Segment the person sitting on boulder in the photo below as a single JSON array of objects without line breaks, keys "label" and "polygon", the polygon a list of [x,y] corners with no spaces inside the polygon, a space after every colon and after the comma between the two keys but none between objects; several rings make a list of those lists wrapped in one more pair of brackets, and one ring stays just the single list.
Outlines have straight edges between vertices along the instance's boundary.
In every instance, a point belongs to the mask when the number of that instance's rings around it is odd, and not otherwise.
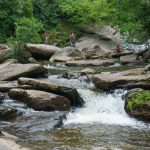
[{"label": "person sitting on boulder", "polygon": [[70,36],[70,45],[71,47],[75,47],[76,45],[76,37],[74,32],[72,32]]}]

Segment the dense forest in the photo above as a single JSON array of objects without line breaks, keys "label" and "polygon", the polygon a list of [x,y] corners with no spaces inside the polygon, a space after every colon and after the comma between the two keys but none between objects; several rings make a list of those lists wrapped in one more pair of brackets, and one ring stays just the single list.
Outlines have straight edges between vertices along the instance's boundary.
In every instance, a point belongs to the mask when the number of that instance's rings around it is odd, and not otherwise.
[{"label": "dense forest", "polygon": [[65,45],[68,40],[68,36],[71,31],[74,30],[78,31],[79,28],[83,28],[87,26],[102,25],[108,25],[115,26],[119,32],[128,37],[128,40],[132,41],[141,42],[145,41],[150,38],[150,0],[95,0],[32,0],[12,0],[14,1],[6,0],[0,0],[0,43],[5,43],[13,39],[17,41],[36,43],[40,43],[42,40],[42,35],[46,33],[51,36],[50,45],[61,40],[61,45]]}]

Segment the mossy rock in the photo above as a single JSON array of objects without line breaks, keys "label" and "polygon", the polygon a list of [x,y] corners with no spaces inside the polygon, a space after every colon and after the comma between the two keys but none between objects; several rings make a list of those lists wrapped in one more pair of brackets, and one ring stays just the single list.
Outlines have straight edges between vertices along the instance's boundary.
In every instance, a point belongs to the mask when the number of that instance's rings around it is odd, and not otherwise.
[{"label": "mossy rock", "polygon": [[142,90],[143,89],[139,89],[131,91],[125,95],[125,107],[124,107],[126,112],[131,116],[136,118],[140,120],[147,121],[149,122],[150,120],[150,91]]}]

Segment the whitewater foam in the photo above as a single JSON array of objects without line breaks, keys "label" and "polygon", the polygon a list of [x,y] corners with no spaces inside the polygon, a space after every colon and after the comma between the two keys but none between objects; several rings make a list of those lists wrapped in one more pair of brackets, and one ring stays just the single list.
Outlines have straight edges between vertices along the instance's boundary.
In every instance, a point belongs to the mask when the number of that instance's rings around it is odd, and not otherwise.
[{"label": "whitewater foam", "polygon": [[[70,112],[67,117],[67,118],[64,122],[65,125],[70,124],[75,124],[79,123],[83,124],[88,123],[96,123],[109,124],[125,126],[142,127],[142,128],[145,127],[147,128],[147,125],[141,121],[139,121],[133,118],[129,117],[127,113],[124,110],[124,101],[122,100],[122,96],[123,92],[115,92],[112,94],[101,94],[94,92],[90,90],[79,90],[79,92],[85,101],[85,105],[83,108],[79,108],[74,112]],[[149,126],[148,128],[150,128],[150,124]]]}]

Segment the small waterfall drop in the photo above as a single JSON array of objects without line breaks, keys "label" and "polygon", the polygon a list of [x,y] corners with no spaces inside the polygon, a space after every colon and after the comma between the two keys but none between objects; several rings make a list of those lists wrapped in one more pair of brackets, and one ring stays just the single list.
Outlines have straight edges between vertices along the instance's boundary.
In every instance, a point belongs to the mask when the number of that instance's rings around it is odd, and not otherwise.
[{"label": "small waterfall drop", "polygon": [[83,108],[79,108],[74,112],[70,112],[67,117],[67,118],[64,122],[65,125],[70,124],[75,124],[93,123],[99,123],[103,124],[127,126],[140,127],[147,127],[144,123],[135,119],[129,117],[127,113],[124,110],[124,102],[122,99],[122,97],[123,91],[116,91],[112,94],[103,94],[97,93],[93,91],[89,90],[78,90],[81,95],[85,101],[85,105]]}]

